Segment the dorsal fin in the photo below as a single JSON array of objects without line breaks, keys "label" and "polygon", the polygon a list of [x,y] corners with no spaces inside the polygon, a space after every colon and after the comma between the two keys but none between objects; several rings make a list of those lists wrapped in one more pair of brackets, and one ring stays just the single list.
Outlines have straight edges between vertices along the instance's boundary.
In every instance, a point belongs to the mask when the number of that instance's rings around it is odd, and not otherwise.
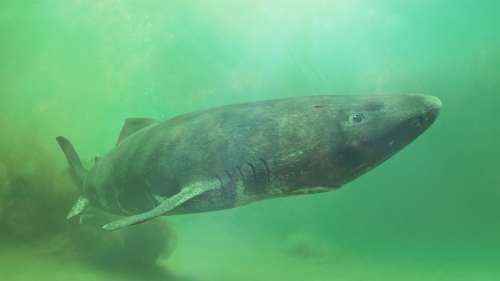
[{"label": "dorsal fin", "polygon": [[150,118],[127,118],[125,121],[116,144],[118,145],[119,143],[129,136],[138,131],[141,129],[158,122],[157,120]]}]

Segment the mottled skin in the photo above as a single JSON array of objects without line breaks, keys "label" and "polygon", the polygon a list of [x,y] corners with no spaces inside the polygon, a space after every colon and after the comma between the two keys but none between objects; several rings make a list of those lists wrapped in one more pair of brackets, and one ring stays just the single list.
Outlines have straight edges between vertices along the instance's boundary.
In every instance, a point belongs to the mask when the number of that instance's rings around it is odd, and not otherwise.
[{"label": "mottled skin", "polygon": [[436,97],[417,95],[400,95],[390,96],[374,95],[370,96],[320,96],[300,97],[232,105],[182,115],[166,121],[154,123],[127,137],[97,163],[84,180],[83,193],[91,203],[115,214],[127,215],[140,213],[152,209],[164,199],[170,197],[186,187],[211,185],[216,188],[191,199],[166,214],[192,213],[231,208],[262,199],[290,195],[328,191],[336,189],[381,163],[408,144],[429,127],[438,115],[441,104]]}]

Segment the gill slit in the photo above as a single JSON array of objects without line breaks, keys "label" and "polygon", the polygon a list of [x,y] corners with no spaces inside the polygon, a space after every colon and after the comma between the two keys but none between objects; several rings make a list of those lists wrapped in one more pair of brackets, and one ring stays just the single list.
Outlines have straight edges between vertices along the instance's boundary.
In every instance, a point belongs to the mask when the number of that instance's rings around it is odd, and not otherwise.
[{"label": "gill slit", "polygon": [[245,164],[249,165],[252,171],[253,177],[254,175],[254,179],[256,182],[257,178],[257,174],[256,171],[255,166],[248,162]]},{"label": "gill slit", "polygon": [[259,158],[259,159],[263,164],[265,168],[265,171],[266,183],[270,183],[271,181],[271,172],[268,164],[267,161],[262,158]]}]

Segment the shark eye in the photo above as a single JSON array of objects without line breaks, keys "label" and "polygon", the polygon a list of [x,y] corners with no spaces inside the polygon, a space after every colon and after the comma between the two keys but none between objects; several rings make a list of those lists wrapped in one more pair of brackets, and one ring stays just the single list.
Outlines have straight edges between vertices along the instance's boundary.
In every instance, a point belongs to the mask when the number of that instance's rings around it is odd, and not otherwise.
[{"label": "shark eye", "polygon": [[365,119],[365,115],[362,113],[354,113],[353,115],[352,113],[351,120],[355,123],[360,123]]}]

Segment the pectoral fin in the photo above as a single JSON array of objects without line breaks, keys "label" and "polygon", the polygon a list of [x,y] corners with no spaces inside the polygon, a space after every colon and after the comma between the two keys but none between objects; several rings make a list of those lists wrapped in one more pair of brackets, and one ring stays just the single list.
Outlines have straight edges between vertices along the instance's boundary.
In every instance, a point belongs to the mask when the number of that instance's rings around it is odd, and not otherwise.
[{"label": "pectoral fin", "polygon": [[157,207],[147,212],[117,220],[107,224],[103,226],[103,229],[110,231],[119,229],[128,226],[142,223],[157,217],[165,214],[178,206],[191,199],[200,195],[214,188],[210,188],[199,186],[191,186],[184,188],[178,193],[171,197],[166,199],[160,203]]}]

